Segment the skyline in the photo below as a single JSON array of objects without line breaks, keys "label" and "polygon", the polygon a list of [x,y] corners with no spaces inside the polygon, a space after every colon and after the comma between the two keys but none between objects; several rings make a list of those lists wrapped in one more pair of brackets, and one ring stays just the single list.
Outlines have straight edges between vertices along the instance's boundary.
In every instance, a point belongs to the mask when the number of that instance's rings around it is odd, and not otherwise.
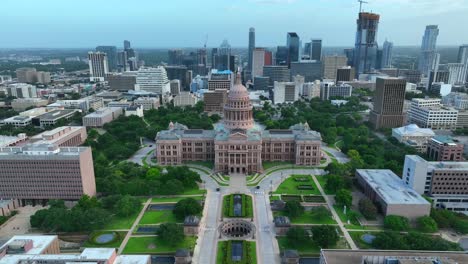
[{"label": "skyline", "polygon": [[[132,45],[139,48],[163,48],[202,47],[208,34],[208,47],[216,47],[226,38],[233,47],[246,47],[248,43],[248,29],[253,26],[256,30],[256,46],[272,47],[286,44],[286,32],[297,32],[303,44],[311,38],[322,38],[324,46],[330,47],[353,46],[354,42],[359,2],[352,0],[316,0],[312,1],[300,0],[251,0],[217,1],[213,0],[193,1],[174,0],[170,2],[156,3],[146,0],[140,0],[132,5],[124,4],[124,1],[99,1],[83,0],[78,6],[56,0],[50,0],[45,3],[31,0],[6,0],[3,4],[4,9],[9,11],[0,18],[0,24],[10,25],[2,30],[5,37],[0,44],[0,48],[87,48],[99,45],[112,45],[121,46],[124,39],[132,40]],[[460,34],[455,29],[460,25],[468,23],[468,17],[463,17],[468,7],[468,0],[453,0],[448,3],[435,0],[373,0],[363,6],[364,11],[374,12],[381,15],[378,37],[379,46],[386,39],[394,42],[395,46],[419,46],[426,25],[433,24],[439,25],[440,31],[438,46],[457,46],[468,42],[468,36]],[[191,10],[200,10],[201,6],[204,10],[196,14]]]}]

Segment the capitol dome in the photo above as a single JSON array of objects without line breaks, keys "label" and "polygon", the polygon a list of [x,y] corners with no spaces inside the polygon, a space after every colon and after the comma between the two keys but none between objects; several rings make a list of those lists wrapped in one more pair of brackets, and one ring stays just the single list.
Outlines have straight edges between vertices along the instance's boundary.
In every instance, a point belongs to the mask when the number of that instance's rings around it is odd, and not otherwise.
[{"label": "capitol dome", "polygon": [[250,101],[249,94],[246,87],[241,83],[241,76],[238,71],[236,78],[234,86],[230,89],[226,104],[224,108],[224,122],[228,129],[243,129],[245,130],[254,127],[253,112],[253,107]]}]

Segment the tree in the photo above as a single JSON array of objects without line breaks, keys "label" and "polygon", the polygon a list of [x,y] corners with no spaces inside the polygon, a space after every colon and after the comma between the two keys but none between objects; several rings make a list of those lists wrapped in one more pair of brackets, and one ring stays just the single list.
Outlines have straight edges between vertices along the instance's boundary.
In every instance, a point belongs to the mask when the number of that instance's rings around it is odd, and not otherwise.
[{"label": "tree", "polygon": [[334,175],[328,175],[327,177],[326,175],[326,180],[325,189],[334,193],[335,193],[339,190],[345,188],[345,181],[343,177],[342,176]]},{"label": "tree", "polygon": [[151,168],[147,171],[146,175],[146,179],[149,180],[155,180],[159,178],[160,174],[160,170],[157,168]]},{"label": "tree", "polygon": [[319,206],[312,209],[312,213],[316,219],[321,220],[323,220],[327,218],[328,217],[330,217],[330,213],[328,209],[324,206]]},{"label": "tree", "polygon": [[286,213],[290,218],[294,218],[299,216],[303,214],[305,209],[304,208],[298,201],[287,201],[285,205],[285,209],[284,209]]},{"label": "tree", "polygon": [[406,217],[395,215],[387,215],[384,220],[384,227],[391,230],[396,231],[405,231],[409,229],[409,221]]},{"label": "tree", "polygon": [[183,199],[176,203],[175,208],[174,206],[173,212],[175,215],[177,219],[181,220],[185,219],[186,216],[192,215],[196,215],[202,212],[202,208],[199,202],[192,198],[185,198],[187,199]]},{"label": "tree", "polygon": [[286,238],[287,238],[289,244],[290,244],[294,247],[302,245],[310,241],[310,238],[306,230],[302,227],[298,226],[294,226],[289,229],[286,234]]},{"label": "tree", "polygon": [[336,194],[335,198],[336,204],[341,205],[346,205],[348,208],[352,206],[352,196],[351,191],[344,189],[340,189]]},{"label": "tree", "polygon": [[119,199],[115,205],[115,208],[117,215],[124,217],[129,216],[134,214],[140,210],[141,204],[138,198],[133,197],[129,195],[124,195]]},{"label": "tree", "polygon": [[183,228],[179,225],[175,223],[165,223],[160,225],[157,231],[157,234],[161,240],[167,243],[172,246],[174,246],[183,241],[185,237],[183,230]]},{"label": "tree", "polygon": [[438,229],[438,227],[436,221],[429,216],[424,216],[417,219],[418,229],[423,232],[430,233],[436,232]]},{"label": "tree", "polygon": [[403,240],[401,235],[395,232],[391,232],[386,231],[382,232],[378,232],[375,236],[375,238],[372,242],[372,246],[376,247],[375,248],[388,250],[395,249],[399,249],[403,250],[408,248],[407,247],[406,242]]},{"label": "tree", "polygon": [[337,231],[336,232],[335,227],[327,225],[320,225],[322,226],[317,226],[312,228],[312,230],[313,240],[322,248],[327,248],[334,245],[338,242],[339,238]]},{"label": "tree", "polygon": [[359,202],[359,210],[363,216],[367,219],[371,220],[376,218],[377,214],[377,209],[376,207],[370,199],[366,198],[362,198]]}]

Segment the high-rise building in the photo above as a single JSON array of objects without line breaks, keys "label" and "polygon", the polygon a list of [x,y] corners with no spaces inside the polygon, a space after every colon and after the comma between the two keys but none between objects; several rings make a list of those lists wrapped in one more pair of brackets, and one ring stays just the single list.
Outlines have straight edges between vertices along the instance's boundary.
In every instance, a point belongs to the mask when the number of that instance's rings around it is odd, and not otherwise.
[{"label": "high-rise building", "polygon": [[37,94],[36,86],[24,83],[11,83],[13,84],[8,84],[6,87],[6,92],[8,96],[10,96],[18,98],[34,98],[38,97]]},{"label": "high-rise building", "polygon": [[299,57],[300,41],[298,34],[294,32],[289,32],[287,35],[287,47],[288,51],[287,62],[288,67],[290,67],[291,63],[291,62],[295,62],[299,61]]},{"label": "high-rise building", "polygon": [[124,50],[127,50],[131,48],[131,44],[130,41],[126,40],[124,40]]},{"label": "high-rise building", "polygon": [[333,55],[335,56],[324,56],[323,59],[323,77],[324,79],[328,79],[335,80],[337,76],[337,70],[346,66],[347,66],[347,57],[343,56]]},{"label": "high-rise building", "polygon": [[351,96],[352,94],[353,87],[351,85],[345,84],[340,84],[336,85],[332,82],[323,82],[322,84],[321,82],[320,94],[320,98],[323,100],[329,100],[334,97],[339,97],[346,98]]},{"label": "high-rise building", "polygon": [[320,61],[322,56],[322,40],[320,39],[312,39],[311,44],[310,59]]},{"label": "high-rise building", "polygon": [[401,127],[405,121],[405,117],[403,111],[406,88],[406,80],[392,77],[378,77],[376,81],[376,89],[374,99],[374,107],[370,115],[370,121],[376,129]]},{"label": "high-rise building", "polygon": [[111,90],[121,91],[125,91],[134,90],[135,88],[137,72],[122,72],[124,73],[112,74],[108,75],[108,84]]},{"label": "high-rise building", "polygon": [[137,75],[136,82],[139,89],[144,91],[151,92],[158,94],[165,94],[170,92],[170,87],[169,80],[167,76],[167,73],[164,67],[160,66],[154,68],[143,68],[139,70]]},{"label": "high-rise building", "polygon": [[347,58],[347,65],[349,66],[353,66],[354,64],[354,49],[352,48],[346,48],[348,49],[344,49],[344,53]]},{"label": "high-rise building", "polygon": [[265,50],[265,56],[264,65],[268,66],[269,65],[273,65],[273,58],[272,54],[273,55],[271,51]]},{"label": "high-rise building", "polygon": [[269,85],[272,87],[275,81],[282,82],[289,82],[290,80],[290,71],[287,66],[265,66],[263,72],[263,76],[268,77],[269,77]]},{"label": "high-rise building", "polygon": [[466,77],[467,65],[462,63],[449,63],[446,65],[449,73],[448,84],[454,85],[457,84],[464,84],[466,80]]},{"label": "high-rise building", "polygon": [[212,69],[216,69],[221,71],[228,70],[234,71],[235,69],[235,57],[231,55],[231,47],[227,40],[223,40],[219,48],[214,48],[212,51]]},{"label": "high-rise building", "polygon": [[117,70],[118,61],[117,52],[117,48],[114,46],[99,46],[95,48],[97,52],[102,52],[106,54],[107,56],[109,72]]},{"label": "high-rise building", "polygon": [[257,76],[263,76],[263,68],[265,65],[265,49],[263,48],[255,48],[253,51],[252,55],[251,66],[251,74],[253,78]]},{"label": "high-rise building", "polygon": [[16,69],[16,73],[17,79],[19,83],[34,83],[37,81],[36,76],[36,68],[32,68],[24,67],[25,68],[20,68]]},{"label": "high-rise building", "polygon": [[208,86],[208,90],[220,90],[218,89],[230,90],[233,85],[234,81],[233,74],[230,70],[224,71],[212,70],[209,75]]},{"label": "high-rise building", "polygon": [[284,46],[278,46],[277,49],[275,56],[275,65],[281,65],[279,66],[287,65],[288,55],[288,47]]},{"label": "high-rise building", "polygon": [[300,99],[299,95],[303,92],[302,90],[304,83],[304,77],[300,76],[293,76],[293,82],[275,82],[273,90],[273,100],[275,104],[292,103]]},{"label": "high-rise building", "polygon": [[386,40],[385,41],[383,45],[383,52],[382,57],[381,68],[391,68],[392,64],[393,52],[393,42],[390,42]]},{"label": "high-rise building", "polygon": [[322,74],[323,70],[322,67],[322,63],[321,61],[311,60],[304,60],[306,61],[293,62],[291,63],[290,68],[291,77],[293,76],[300,75],[304,77],[305,77],[305,82],[313,82],[313,81],[322,79]]},{"label": "high-rise building", "polygon": [[337,69],[336,74],[336,82],[349,82],[353,80],[355,75],[354,68],[353,68],[349,66],[345,66],[347,67],[342,67]]},{"label": "high-rise building", "polygon": [[206,67],[208,65],[207,50],[206,48],[202,48],[197,50],[197,59],[198,65],[204,65]]},{"label": "high-rise building", "polygon": [[378,26],[380,17],[378,14],[365,12],[360,12],[359,17],[357,21],[357,29],[354,53],[354,67],[356,70],[356,75],[359,76],[359,74],[366,73],[370,72],[377,67],[376,63],[377,59],[377,50],[378,52],[377,38]]},{"label": "high-rise building", "polygon": [[169,50],[168,51],[168,61],[169,65],[182,65],[183,63],[183,59],[184,51],[181,49],[171,49]]},{"label": "high-rise building", "polygon": [[100,52],[88,52],[88,56],[90,73],[90,81],[93,82],[102,82],[106,79],[105,78],[109,71],[108,64],[107,56],[106,53]]},{"label": "high-rise building", "polygon": [[124,72],[130,69],[129,68],[127,53],[124,49],[123,51],[119,51],[117,54],[118,63],[117,64],[117,70],[120,72]]},{"label": "high-rise building", "polygon": [[458,63],[461,63],[465,65],[465,82],[468,82],[468,44],[463,44],[465,45],[460,46],[458,56]]},{"label": "high-rise building", "polygon": [[[252,70],[253,62],[253,52],[255,48],[255,28],[251,27],[249,30],[249,34],[248,53],[248,69],[251,70]],[[253,74],[252,76],[254,76]]]},{"label": "high-rise building", "polygon": [[438,25],[428,25],[426,27],[424,35],[422,39],[421,49],[420,52],[418,68],[423,75],[428,76],[430,71],[434,69],[434,59],[436,55],[436,45],[437,39],[439,32]]}]

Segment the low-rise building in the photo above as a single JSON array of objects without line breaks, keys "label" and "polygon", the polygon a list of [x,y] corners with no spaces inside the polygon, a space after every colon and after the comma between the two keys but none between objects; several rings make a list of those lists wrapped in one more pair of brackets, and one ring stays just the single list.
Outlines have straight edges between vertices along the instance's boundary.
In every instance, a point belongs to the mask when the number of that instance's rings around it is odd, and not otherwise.
[{"label": "low-rise building", "polygon": [[57,146],[49,144],[29,144],[23,147],[12,147],[0,148],[0,189],[0,199],[19,199],[22,205],[39,203],[43,204],[50,199],[79,200],[83,195],[96,196],[96,190],[92,155],[90,147],[66,147],[60,148]]},{"label": "low-rise building", "polygon": [[196,95],[192,93],[188,92],[181,92],[181,93],[174,97],[173,102],[174,102],[174,106],[182,107],[187,106],[194,106],[198,101],[198,99]]},{"label": "low-rise building", "polygon": [[149,255],[118,255],[115,248],[85,248],[81,253],[67,254],[61,254],[60,249],[60,244],[58,236],[32,235],[19,235],[13,237],[0,247],[0,263],[5,264],[16,264],[37,263],[48,264],[52,263],[57,264],[86,263],[127,264],[151,264],[151,259]]},{"label": "low-rise building", "polygon": [[134,115],[139,117],[143,117],[144,116],[143,107],[140,105],[136,105],[138,106],[132,106],[125,108],[125,116],[130,116]]},{"label": "low-rise building", "polygon": [[135,90],[136,80],[137,76],[137,72],[135,70],[134,72],[128,71],[130,72],[117,73],[109,74],[107,77],[108,83],[111,90],[122,91]]},{"label": "low-rise building", "polygon": [[321,82],[319,80],[315,80],[317,81],[305,83],[303,84],[302,95],[308,99],[310,99],[320,97],[321,86]]},{"label": "low-rise building", "polygon": [[299,96],[302,91],[303,79],[302,82],[294,81],[296,82],[274,82],[273,96],[273,100],[274,104],[293,103],[298,100],[299,100]]},{"label": "low-rise building", "polygon": [[140,97],[133,101],[134,105],[142,105],[144,110],[158,109],[160,106],[160,101],[158,97]]},{"label": "low-rise building", "polygon": [[450,93],[442,98],[442,104],[452,107],[459,110],[464,110],[468,109],[468,94],[464,93],[455,92],[451,93]]},{"label": "low-rise building", "polygon": [[[10,216],[13,211],[20,207],[19,201],[16,199],[7,199],[5,200],[0,200],[0,217],[5,217]],[[1,248],[0,250],[0,256],[1,254]]]},{"label": "low-rise building", "polygon": [[176,80],[171,80],[170,83],[170,94],[174,95],[178,95],[181,91],[181,84],[180,80],[174,79]]},{"label": "low-rise building", "polygon": [[398,140],[398,141],[414,148],[421,153],[426,153],[428,143],[431,138],[435,136],[435,134],[432,129],[426,128],[419,128],[416,124],[411,124],[406,126],[392,129],[392,136]]},{"label": "low-rise building", "polygon": [[10,125],[16,127],[24,127],[32,124],[32,118],[27,116],[23,116],[17,115],[19,116],[14,116],[0,121],[0,124],[3,125]]},{"label": "low-rise building", "polygon": [[221,90],[209,91],[204,93],[203,95],[205,106],[205,112],[218,113],[222,113],[223,111],[224,105],[226,104],[227,100],[227,90],[223,89],[219,89]]},{"label": "low-rise building", "polygon": [[462,110],[458,112],[457,121],[457,129],[459,129],[468,128],[468,111],[466,110]]},{"label": "low-rise building", "polygon": [[420,127],[424,128],[439,129],[449,129],[451,130],[456,129],[457,125],[458,111],[457,109],[445,107],[440,104],[441,100],[439,99],[424,99],[418,98],[412,100],[410,109],[408,112],[408,123],[416,124]]},{"label": "low-rise building", "polygon": [[0,147],[4,147],[15,146],[22,143],[26,142],[28,138],[26,134],[22,133],[21,133],[16,136],[6,136],[0,135]]},{"label": "low-rise building", "polygon": [[381,170],[359,169],[356,172],[357,181],[362,186],[364,194],[372,201],[380,205],[381,208],[384,215],[399,215],[414,220],[420,217],[429,215],[431,206],[430,203],[414,190],[408,186],[395,174],[390,170]]},{"label": "low-rise building", "polygon": [[6,91],[8,96],[13,96],[17,98],[34,98],[38,97],[37,94],[36,86],[24,83],[15,83],[11,84],[6,85]]},{"label": "low-rise building", "polygon": [[291,223],[289,217],[285,216],[275,216],[273,221],[275,225],[275,229],[276,235],[283,236],[288,232],[291,227]]},{"label": "low-rise building", "polygon": [[62,109],[79,109],[85,112],[86,112],[90,109],[89,108],[88,100],[84,99],[80,99],[76,100],[58,100],[54,103],[49,105],[48,106],[49,109],[53,109],[57,108]]},{"label": "low-rise building", "polygon": [[123,109],[119,107],[105,107],[107,108],[102,108],[98,110],[83,117],[83,126],[88,127],[102,127],[103,125],[112,121],[119,117],[123,113]]},{"label": "low-rise building", "polygon": [[43,99],[39,98],[22,98],[18,99],[14,99],[11,103],[12,108],[16,111],[23,111],[29,108],[33,107],[33,108],[45,106],[48,104],[48,100]]},{"label": "low-rise building", "polygon": [[121,99],[123,100],[109,102],[107,105],[107,107],[114,108],[120,108],[125,109],[132,106],[133,104],[133,103],[126,100],[127,99]]},{"label": "low-rise building", "polygon": [[59,127],[52,130],[46,131],[30,138],[30,142],[34,144],[45,144],[43,143],[52,144],[60,147],[75,146],[79,146],[83,144],[87,138],[87,134],[85,126],[62,126],[64,127]]},{"label": "low-rise building", "polygon": [[323,100],[330,100],[331,97],[341,97],[346,98],[351,96],[352,94],[353,87],[350,85],[342,83],[342,84],[335,85],[334,83],[330,82],[324,82],[321,84],[320,97]]},{"label": "low-rise building", "polygon": [[66,119],[70,119],[78,110],[66,109],[68,110],[54,110],[38,116],[32,118],[32,124],[36,126],[44,127],[56,125],[60,120]]},{"label": "low-rise building", "polygon": [[199,231],[200,222],[200,218],[197,216],[192,215],[185,217],[184,222],[184,226],[183,224],[184,230],[184,234],[188,236],[194,236],[198,235]]},{"label": "low-rise building", "polygon": [[463,160],[464,145],[460,143],[455,142],[451,137],[445,136],[435,136],[429,140],[427,150],[427,155],[432,159],[438,161],[459,161]]}]

